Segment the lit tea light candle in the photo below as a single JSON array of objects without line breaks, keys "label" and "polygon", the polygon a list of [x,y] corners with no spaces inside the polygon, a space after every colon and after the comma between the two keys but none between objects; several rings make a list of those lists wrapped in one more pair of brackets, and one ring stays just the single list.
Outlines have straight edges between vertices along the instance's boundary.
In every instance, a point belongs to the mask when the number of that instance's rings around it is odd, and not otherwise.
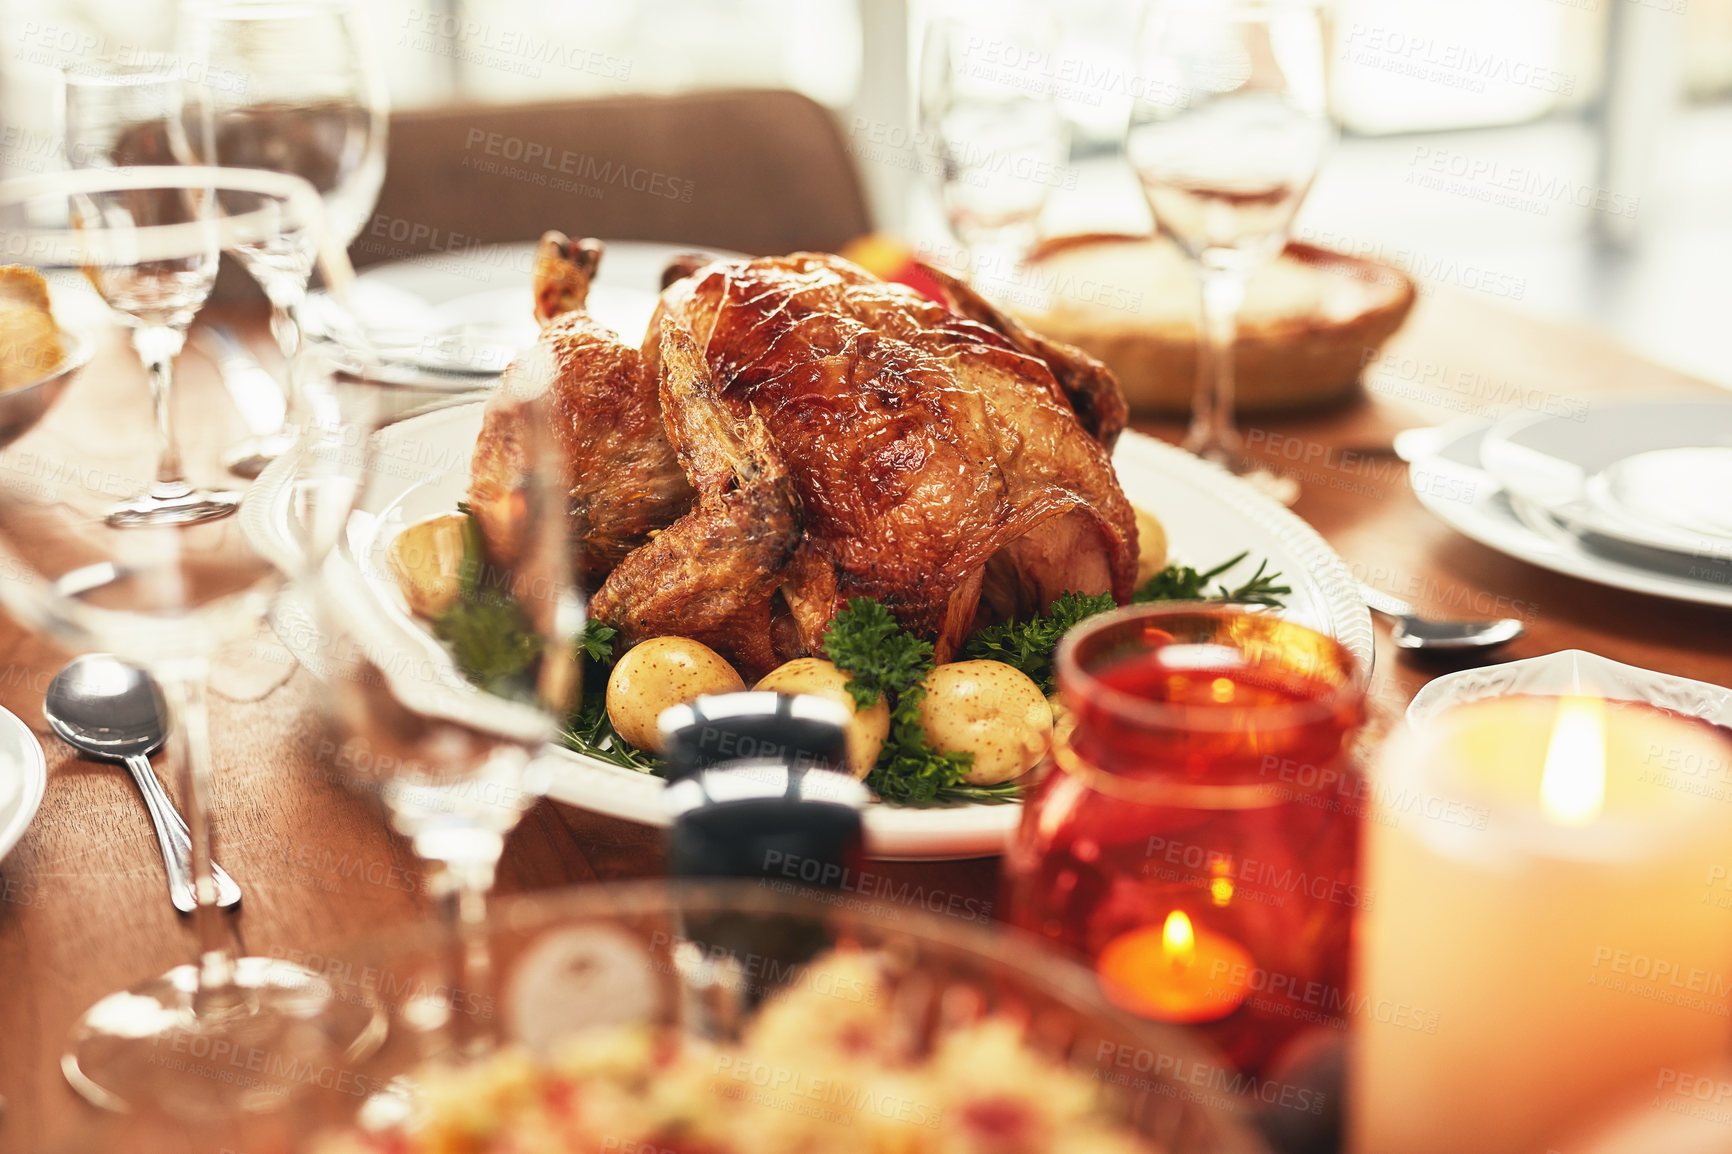
[{"label": "lit tea light candle", "polygon": [[1359,923],[1350,1146],[1357,1154],[1512,1154],[1544,1148],[1546,1138],[1593,1110],[1620,1087],[1664,1069],[1690,1069],[1722,1053],[1732,1012],[1732,917],[1708,891],[1732,862],[1732,799],[1713,797],[1713,783],[1732,783],[1732,734],[1644,704],[1579,697],[1512,696],[1456,705],[1418,732],[1399,734],[1385,747],[1372,781],[1376,811],[1367,825],[1366,884],[1379,897]]},{"label": "lit tea light candle", "polygon": [[1542,774],[1540,793],[1542,810],[1548,819],[1560,825],[1586,825],[1603,811],[1605,786],[1605,707],[1602,701],[1592,698],[1566,697],[1561,699]]},{"label": "lit tea light candle", "polygon": [[1107,997],[1122,1008],[1145,1017],[1176,1023],[1196,1023],[1217,1020],[1233,1012],[1246,999],[1246,983],[1253,965],[1250,954],[1233,940],[1194,925],[1187,914],[1176,909],[1168,914],[1161,927],[1147,926],[1121,934],[1106,945],[1097,962],[1097,972]]}]

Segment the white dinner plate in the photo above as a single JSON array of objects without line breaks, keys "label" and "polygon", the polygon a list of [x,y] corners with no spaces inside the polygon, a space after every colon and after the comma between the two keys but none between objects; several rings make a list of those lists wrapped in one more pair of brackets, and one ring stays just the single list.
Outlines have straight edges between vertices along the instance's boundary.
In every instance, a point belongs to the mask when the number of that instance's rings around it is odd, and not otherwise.
[{"label": "white dinner plate", "polygon": [[1396,437],[1395,449],[1410,465],[1409,480],[1421,504],[1462,534],[1500,552],[1549,570],[1615,588],[1700,604],[1732,606],[1732,564],[1714,557],[1691,557],[1592,534],[1583,534],[1563,524],[1540,507],[1509,492],[1481,465],[1483,441],[1491,427],[1488,422],[1469,418],[1436,428],[1409,430]]},{"label": "white dinner plate", "polygon": [[0,860],[18,843],[41,804],[46,787],[46,761],[40,741],[27,725],[9,711],[0,707]]},{"label": "white dinner plate", "polygon": [[1547,513],[1572,532],[1681,556],[1732,561],[1732,399],[1686,398],[1599,405],[1571,417],[1523,413],[1501,420],[1488,431],[1480,447],[1481,464],[1508,492]]},{"label": "white dinner plate", "polygon": [[[351,291],[350,310],[376,341],[400,349],[421,346],[438,355],[410,368],[428,369],[443,363],[469,369],[484,379],[498,374],[513,353],[534,344],[539,328],[534,319],[531,274],[536,246],[532,244],[482,246],[372,266],[360,272]],[[659,296],[662,273],[673,256],[701,251],[719,258],[740,255],[709,247],[632,241],[608,241],[588,298],[587,312],[620,333],[641,334]],[[309,306],[310,332],[319,330],[322,294],[314,294]],[[417,383],[434,385],[446,376],[437,372],[415,377]],[[457,376],[454,385],[473,389],[475,380]]]}]

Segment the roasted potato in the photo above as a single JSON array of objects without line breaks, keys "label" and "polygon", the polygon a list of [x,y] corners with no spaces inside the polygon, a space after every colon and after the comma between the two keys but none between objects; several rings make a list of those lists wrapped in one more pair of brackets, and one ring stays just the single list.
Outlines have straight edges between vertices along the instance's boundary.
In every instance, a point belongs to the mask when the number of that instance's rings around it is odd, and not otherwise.
[{"label": "roasted potato", "polygon": [[1031,769],[1047,752],[1053,727],[1052,710],[1037,684],[1024,673],[1004,663],[987,660],[974,660],[938,665],[923,679],[926,693],[919,706],[920,719],[929,742],[941,752],[967,752],[974,755],[974,764],[963,780],[972,785],[993,785],[1016,778]]},{"label": "roasted potato", "polygon": [[646,640],[626,652],[613,669],[606,688],[606,709],[615,732],[636,747],[658,753],[662,751],[657,721],[662,711],[700,696],[743,690],[743,680],[728,662],[704,644],[683,637],[668,636]]},{"label": "roasted potato", "polygon": [[1139,554],[1135,581],[1139,587],[1166,567],[1167,562],[1168,544],[1164,526],[1153,514],[1139,507],[1133,507],[1139,537]]},{"label": "roasted potato", "polygon": [[391,540],[387,554],[387,562],[412,611],[427,617],[433,617],[450,606],[459,597],[465,550],[465,513],[455,512],[433,516],[405,527]]},{"label": "roasted potato", "polygon": [[810,694],[846,705],[852,715],[847,728],[846,738],[849,767],[855,778],[864,778],[876,762],[890,727],[889,707],[882,694],[871,708],[863,712],[858,710],[846,687],[850,677],[828,660],[808,657],[792,660],[770,672],[754,687],[758,690],[795,694]]}]

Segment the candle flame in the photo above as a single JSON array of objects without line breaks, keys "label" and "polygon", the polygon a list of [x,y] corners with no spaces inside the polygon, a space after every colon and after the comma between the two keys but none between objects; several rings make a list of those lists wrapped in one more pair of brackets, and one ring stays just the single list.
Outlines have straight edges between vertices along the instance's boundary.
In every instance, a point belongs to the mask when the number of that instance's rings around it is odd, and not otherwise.
[{"label": "candle flame", "polygon": [[1187,969],[1195,958],[1195,942],[1193,928],[1190,920],[1184,912],[1175,909],[1166,918],[1162,932],[1162,950],[1165,960],[1175,969]]},{"label": "candle flame", "polygon": [[1606,767],[1604,702],[1597,698],[1565,697],[1561,702],[1548,749],[1541,784],[1542,809],[1550,820],[1562,825],[1584,825],[1594,820],[1603,809]]}]

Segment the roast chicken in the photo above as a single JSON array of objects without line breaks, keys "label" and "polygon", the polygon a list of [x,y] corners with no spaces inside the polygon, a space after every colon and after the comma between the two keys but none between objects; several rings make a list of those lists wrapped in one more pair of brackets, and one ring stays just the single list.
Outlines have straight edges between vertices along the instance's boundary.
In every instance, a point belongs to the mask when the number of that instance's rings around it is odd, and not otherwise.
[{"label": "roast chicken", "polygon": [[[628,643],[664,634],[691,637],[719,651],[750,681],[786,660],[817,651],[828,623],[852,596],[873,596],[947,660],[980,625],[1040,612],[1066,590],[1128,598],[1137,567],[1136,524],[1108,458],[1127,411],[1111,372],[1078,350],[1044,340],[997,311],[961,283],[930,269],[946,299],[937,303],[834,256],[808,253],[675,267],[640,349],[589,317],[584,307],[602,246],[549,233],[540,244],[534,275],[541,344],[557,376],[546,410],[569,487],[572,534],[590,582],[592,615],[618,628]],[[474,455],[470,499],[490,557],[508,566],[517,554],[529,408],[503,389],[489,403]]]}]

